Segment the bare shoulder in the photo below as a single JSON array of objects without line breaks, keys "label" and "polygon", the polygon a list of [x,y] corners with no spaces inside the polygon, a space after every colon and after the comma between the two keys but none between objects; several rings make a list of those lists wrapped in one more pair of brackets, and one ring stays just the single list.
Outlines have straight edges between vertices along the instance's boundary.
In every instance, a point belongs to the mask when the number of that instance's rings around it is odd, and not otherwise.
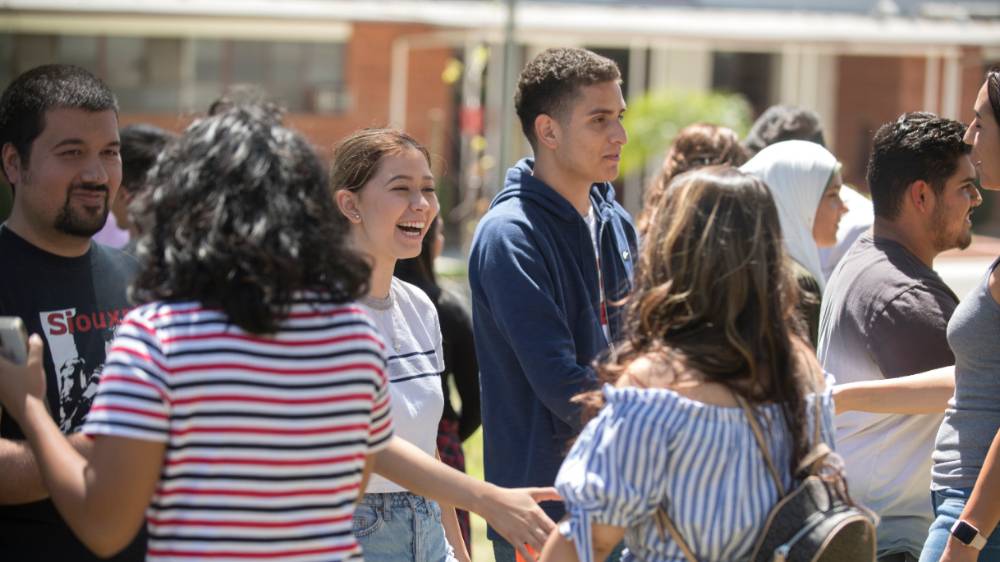
[{"label": "bare shoulder", "polygon": [[676,359],[672,360],[665,354],[645,353],[628,364],[622,375],[618,380],[616,386],[632,386],[642,388],[668,388],[677,382],[679,363]]},{"label": "bare shoulder", "polygon": [[667,389],[687,399],[709,405],[727,407],[739,406],[732,393],[728,388],[721,384],[706,381],[703,375],[689,367],[680,355],[668,352],[646,353],[632,361],[618,381],[618,386]]},{"label": "bare shoulder", "polygon": [[819,362],[814,349],[806,342],[798,338],[793,337],[793,347],[795,351],[794,357],[798,363],[797,367],[800,368],[807,381],[816,392],[822,392],[826,387],[826,382],[823,370]]}]

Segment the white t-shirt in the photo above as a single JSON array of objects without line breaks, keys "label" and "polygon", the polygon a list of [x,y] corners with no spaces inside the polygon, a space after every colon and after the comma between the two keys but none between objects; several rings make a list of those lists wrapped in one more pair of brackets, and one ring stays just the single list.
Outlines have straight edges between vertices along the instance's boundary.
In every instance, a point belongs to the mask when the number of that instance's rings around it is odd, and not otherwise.
[{"label": "white t-shirt", "polygon": [[[395,434],[418,447],[431,456],[435,456],[438,427],[442,415],[444,401],[440,376],[444,369],[441,332],[437,312],[427,295],[420,288],[393,277],[389,296],[385,299],[364,298],[359,302],[370,315],[385,343],[393,422]],[[406,491],[404,488],[378,475],[372,474],[366,493],[385,493]]]}]

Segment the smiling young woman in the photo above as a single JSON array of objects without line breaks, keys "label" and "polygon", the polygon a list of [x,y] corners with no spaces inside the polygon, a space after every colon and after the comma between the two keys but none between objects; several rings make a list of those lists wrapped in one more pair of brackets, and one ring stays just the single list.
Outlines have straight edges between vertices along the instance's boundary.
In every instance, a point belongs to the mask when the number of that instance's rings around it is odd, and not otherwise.
[{"label": "smiling young woman", "polygon": [[[351,238],[356,249],[369,256],[373,266],[368,295],[361,300],[385,341],[393,416],[399,436],[433,457],[436,453],[436,435],[444,400],[439,376],[444,369],[441,333],[437,314],[429,298],[418,288],[392,276],[397,260],[418,256],[423,238],[439,211],[428,152],[416,140],[399,130],[371,129],[357,132],[343,140],[336,149],[332,177],[337,204],[350,225]],[[406,488],[380,476],[374,476],[354,516],[354,529],[368,560],[434,560],[469,559],[452,507],[442,512],[435,502],[409,492]]]},{"label": "smiling young woman", "polygon": [[470,560],[453,507],[439,507],[434,498],[480,514],[515,544],[539,547],[554,525],[534,502],[556,497],[553,489],[503,489],[469,477],[432,459],[437,456],[436,441],[444,400],[440,379],[444,366],[440,323],[433,303],[422,290],[393,276],[396,261],[420,255],[424,239],[439,211],[428,151],[409,135],[393,129],[366,129],[348,136],[335,149],[331,180],[337,205],[348,223],[354,248],[369,257],[372,269],[367,296],[360,300],[385,342],[393,421],[397,437],[375,461],[374,475],[354,515],[354,529],[368,561],[447,560]]}]

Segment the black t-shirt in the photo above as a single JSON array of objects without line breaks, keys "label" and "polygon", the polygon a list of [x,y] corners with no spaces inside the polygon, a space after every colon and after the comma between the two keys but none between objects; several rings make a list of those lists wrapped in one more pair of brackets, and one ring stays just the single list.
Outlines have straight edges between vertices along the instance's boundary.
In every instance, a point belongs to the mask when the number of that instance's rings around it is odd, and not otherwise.
[{"label": "black t-shirt", "polygon": [[[434,303],[438,313],[442,335],[445,370],[442,376],[445,402],[442,417],[459,422],[459,437],[463,441],[473,434],[481,424],[479,385],[479,372],[474,343],[471,318],[468,312],[457,298],[447,291],[442,291]],[[450,398],[449,380],[454,381],[461,403],[461,414],[456,412]]]},{"label": "black t-shirt", "polygon": [[[44,362],[47,381],[47,396],[51,414],[64,434],[74,433],[81,428],[96,391],[98,378],[116,328],[130,307],[126,295],[126,289],[137,269],[136,261],[123,253],[94,243],[85,255],[72,259],[51,254],[34,246],[7,228],[0,226],[0,315],[20,317],[30,334],[40,334],[45,344]],[[11,562],[32,561],[81,561],[98,560],[77,540],[48,499],[27,504],[0,506],[0,559]],[[141,534],[113,561],[139,561],[145,559],[145,533]],[[5,415],[0,418],[0,436],[7,439],[23,439],[23,433],[13,420]]]}]

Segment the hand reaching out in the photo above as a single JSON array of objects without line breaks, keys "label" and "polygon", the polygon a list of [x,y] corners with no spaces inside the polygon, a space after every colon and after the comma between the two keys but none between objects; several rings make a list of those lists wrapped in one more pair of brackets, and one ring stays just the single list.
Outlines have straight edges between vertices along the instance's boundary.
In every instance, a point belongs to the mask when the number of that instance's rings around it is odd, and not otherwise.
[{"label": "hand reaching out", "polygon": [[519,488],[511,489],[492,487],[483,509],[478,512],[498,533],[519,551],[526,561],[535,562],[535,557],[523,546],[528,545],[537,552],[541,550],[551,532],[556,526],[537,504],[542,501],[557,501],[562,499],[554,488]]}]

